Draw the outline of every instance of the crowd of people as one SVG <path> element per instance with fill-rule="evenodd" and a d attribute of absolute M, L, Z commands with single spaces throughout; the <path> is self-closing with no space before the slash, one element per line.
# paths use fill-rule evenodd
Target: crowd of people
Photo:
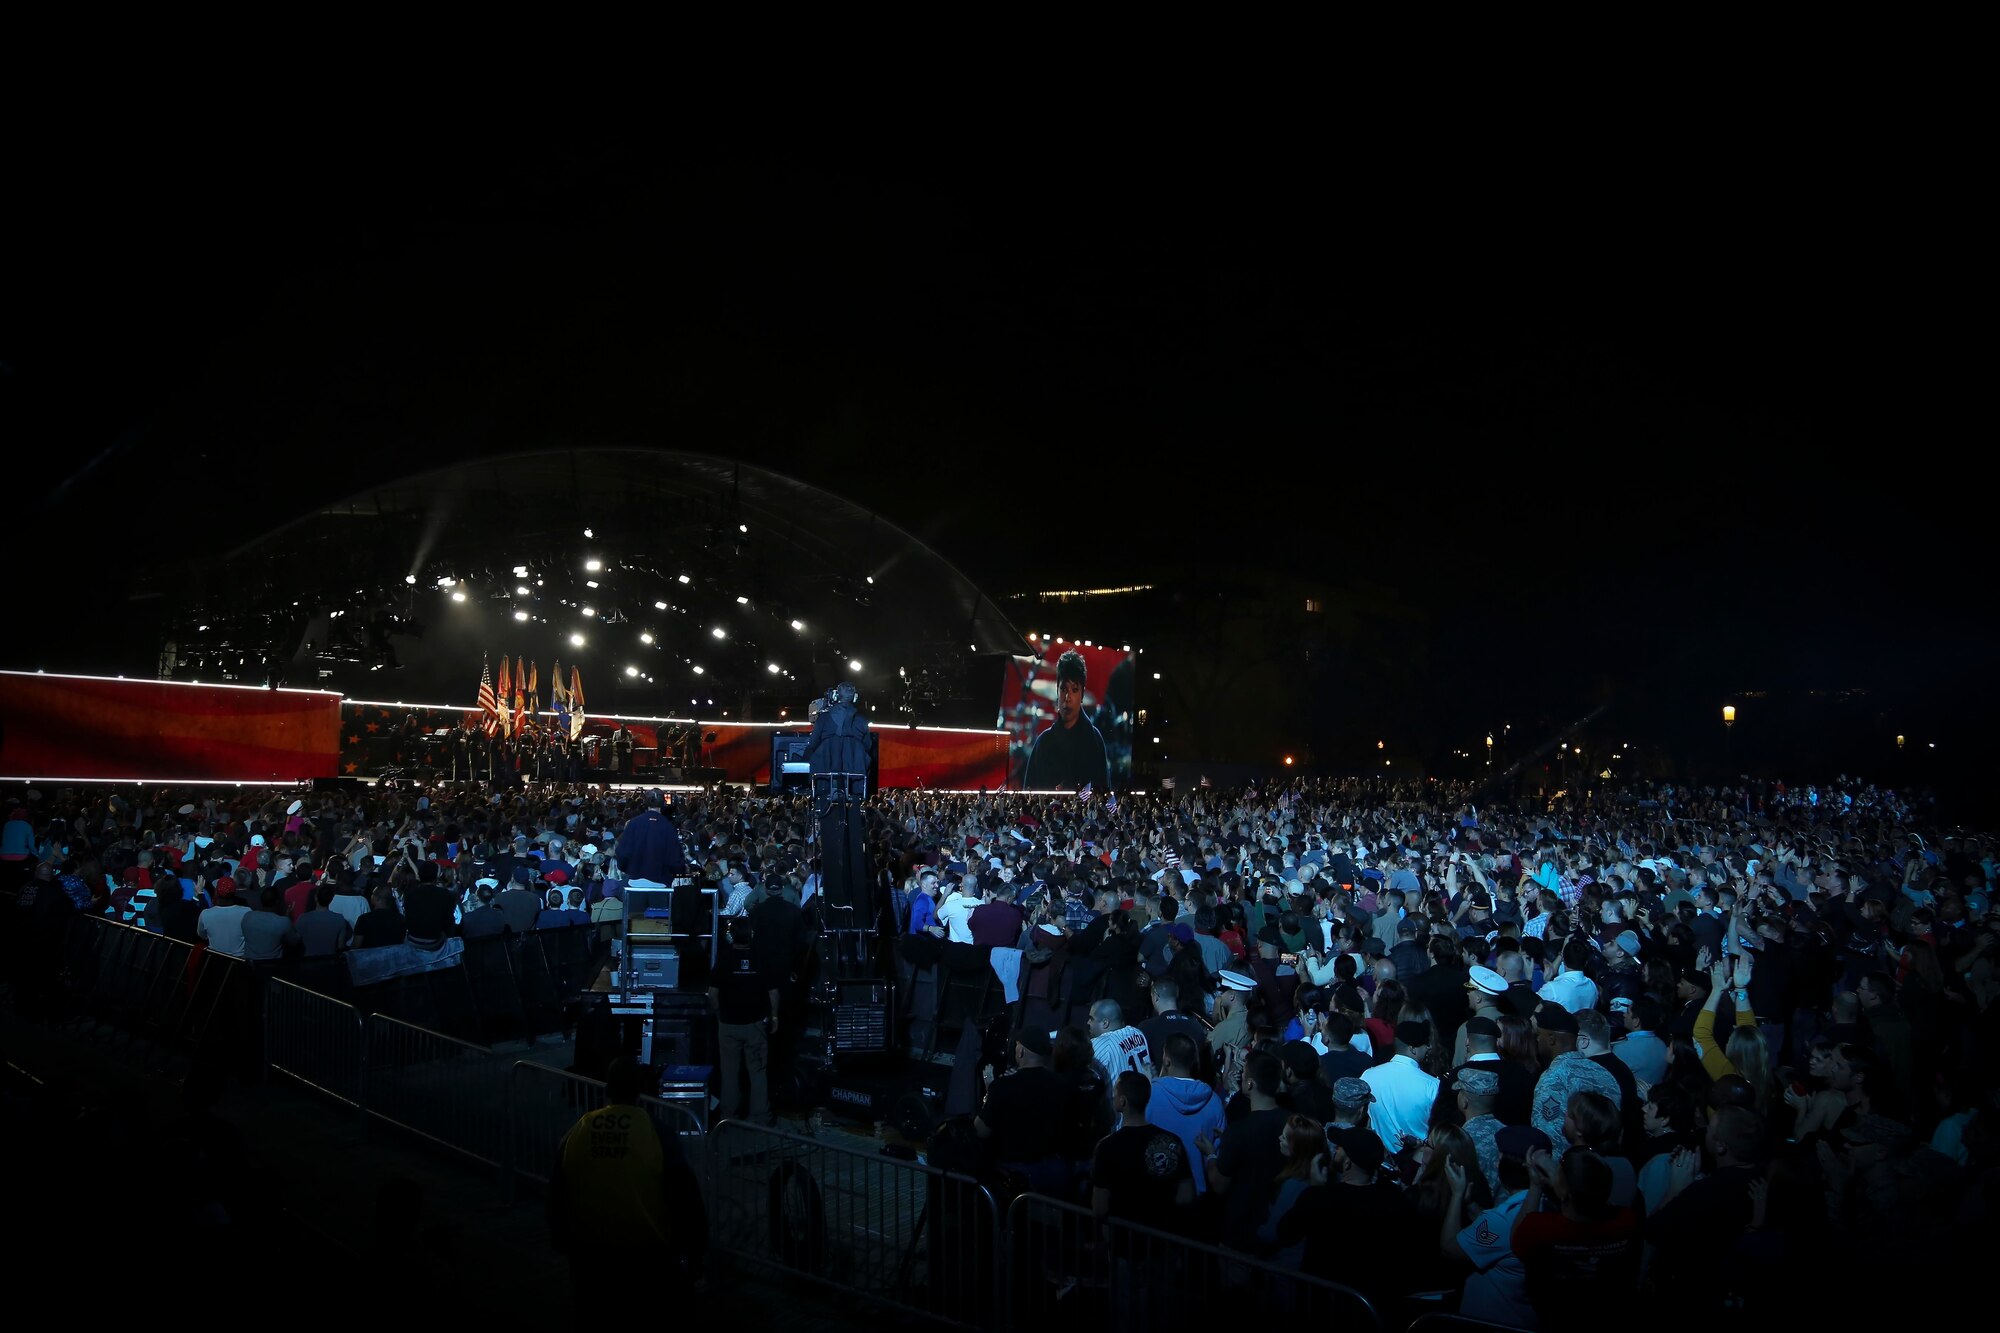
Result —
<path fill-rule="evenodd" d="M 1988 1243 L 2000 1152 L 1993 1071 L 2000 991 L 1995 842 L 1986 834 L 1934 827 L 1928 803 L 1847 779 L 1806 788 L 1632 788 L 1580 802 L 1483 805 L 1440 783 L 1294 782 L 1270 789 L 1041 798 L 884 792 L 868 802 L 869 862 L 904 945 L 1017 951 L 1026 962 L 1008 1051 L 993 1062 L 967 1141 L 989 1178 L 1186 1235 L 1358 1289 L 1389 1312 L 1439 1291 L 1464 1315 L 1520 1327 L 1573 1328 L 1643 1304 L 1653 1316 L 1826 1305 L 1894 1254 L 1942 1276 Z M 626 828 L 646 814 L 647 794 L 561 786 L 497 793 L 469 786 L 273 797 L 98 788 L 15 794 L 0 830 L 0 882 L 17 900 L 10 944 L 29 948 L 74 912 L 104 914 L 254 958 L 486 931 L 529 931 L 615 913 L 621 888 L 676 868 L 620 858 Z M 809 803 L 719 790 L 666 810 L 690 872 L 745 923 L 738 942 L 811 914 L 817 890 Z"/>

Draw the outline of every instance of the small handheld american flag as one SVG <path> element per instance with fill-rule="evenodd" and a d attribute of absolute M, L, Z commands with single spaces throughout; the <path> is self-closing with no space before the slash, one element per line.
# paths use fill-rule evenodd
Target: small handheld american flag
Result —
<path fill-rule="evenodd" d="M 1166 866 L 1170 869 L 1178 870 L 1181 866 L 1181 860 L 1176 852 L 1170 849 L 1166 852 L 1164 860 Z"/>
<path fill-rule="evenodd" d="M 1093 792 L 1093 784 L 1085 783 L 1078 792 L 1078 798 L 1084 801 L 1088 801 L 1092 798 Z"/>

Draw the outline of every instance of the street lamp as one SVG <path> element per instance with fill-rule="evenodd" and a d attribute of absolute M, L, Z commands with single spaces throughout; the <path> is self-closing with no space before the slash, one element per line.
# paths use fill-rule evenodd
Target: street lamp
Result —
<path fill-rule="evenodd" d="M 1736 708 L 1732 705 L 1724 705 L 1722 709 L 1722 715 L 1724 723 L 1726 727 L 1733 727 L 1736 717 Z"/>
<path fill-rule="evenodd" d="M 1896 745 L 1899 750 L 1905 748 L 1906 736 L 1902 734 L 1898 734 L 1895 738 Z"/>

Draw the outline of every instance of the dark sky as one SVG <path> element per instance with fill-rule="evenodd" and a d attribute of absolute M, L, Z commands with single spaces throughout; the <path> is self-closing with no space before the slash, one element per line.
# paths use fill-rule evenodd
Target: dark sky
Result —
<path fill-rule="evenodd" d="M 1694 152 L 1669 134 L 1612 145 L 1457 144 L 1381 167 L 1333 143 L 1076 144 L 979 150 L 947 138 L 729 145 L 543 135 L 480 143 L 464 126 L 383 140 L 313 134 L 138 137 L 81 163 L 59 152 L 20 167 L 38 201 L 0 330 L 0 403 L 17 505 L 32 502 L 90 587 L 116 587 L 134 514 L 160 517 L 191 547 L 230 546 L 379 477 L 479 456 L 574 443 L 649 444 L 743 457 L 865 501 L 928 541 L 992 592 L 1148 577 L 1193 560 L 1365 580 L 1424 608 L 1485 689 L 1523 649 L 1625 669 L 1710 636 L 1749 674 L 1919 682 L 1940 662 L 1991 662 L 1984 495 L 1949 459 L 1975 437 L 1955 405 L 1973 355 L 1945 308 L 1956 245 L 1949 202 L 1881 175 L 1870 190 L 1808 153 Z"/>

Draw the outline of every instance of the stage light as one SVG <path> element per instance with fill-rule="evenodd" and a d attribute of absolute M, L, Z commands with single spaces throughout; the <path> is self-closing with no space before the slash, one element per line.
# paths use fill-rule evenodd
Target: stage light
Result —
<path fill-rule="evenodd" d="M 1026 637 L 1028 641 L 1033 642 L 1038 640 L 1037 634 L 1033 632 L 1029 632 Z"/>
<path fill-rule="evenodd" d="M 523 596 L 530 595 L 531 591 L 526 585 L 517 585 L 516 593 Z"/>
<path fill-rule="evenodd" d="M 206 631 L 209 629 L 209 625 L 205 624 L 200 624 L 198 627 L 198 631 Z M 335 614 L 339 614 L 337 611 Z"/>
<path fill-rule="evenodd" d="M 739 595 L 735 600 L 740 605 L 747 605 L 749 601 L 748 597 Z"/>
<path fill-rule="evenodd" d="M 417 581 L 417 577 L 414 573 L 405 575 L 405 580 L 406 584 L 414 585 Z"/>
<path fill-rule="evenodd" d="M 457 581 L 455 578 L 449 576 L 439 577 L 438 584 L 439 588 L 444 589 L 448 589 L 454 586 Z"/>
<path fill-rule="evenodd" d="M 1127 653 L 1131 652 L 1131 646 L 1128 644 L 1123 645 L 1121 651 L 1127 652 Z"/>
<path fill-rule="evenodd" d="M 686 585 L 691 583 L 691 577 L 685 574 L 678 575 L 678 582 L 681 584 Z"/>
<path fill-rule="evenodd" d="M 584 635 L 573 633 L 570 637 L 570 641 L 573 646 L 582 647 L 585 642 Z"/>
<path fill-rule="evenodd" d="M 451 593 L 451 597 L 454 602 L 463 603 L 466 599 L 466 594 L 462 591 L 455 590 Z"/>
<path fill-rule="evenodd" d="M 711 633 L 713 637 L 719 640 L 726 638 L 726 633 L 724 629 L 718 626 L 712 629 Z"/>
<path fill-rule="evenodd" d="M 513 616 L 517 621 L 524 622 L 529 619 L 528 613 L 524 611 L 516 611 Z"/>
<path fill-rule="evenodd" d="M 594 608 L 588 605 L 580 606 L 580 612 L 583 616 L 588 617 L 594 616 L 595 613 Z"/>
<path fill-rule="evenodd" d="M 593 589 L 595 589 L 599 587 L 598 581 L 593 580 L 586 580 L 586 587 Z"/>
<path fill-rule="evenodd" d="M 780 674 L 782 669 L 777 663 L 770 663 L 767 667 L 768 671 L 773 674 Z"/>
<path fill-rule="evenodd" d="M 583 531 L 583 535 L 588 539 L 594 536 L 593 530 L 589 527 L 586 527 Z"/>
<path fill-rule="evenodd" d="M 694 665 L 692 668 L 693 673 L 699 675 L 704 673 L 704 668 L 699 665 Z"/>
<path fill-rule="evenodd" d="M 1285 766 L 1291 766 L 1294 764 L 1294 760 L 1292 756 L 1288 755 L 1284 757 L 1283 762 Z"/>
<path fill-rule="evenodd" d="M 654 642 L 653 636 L 649 633 L 643 632 L 639 635 L 641 643 L 649 645 Z"/>
<path fill-rule="evenodd" d="M 635 666 L 628 665 L 624 673 L 629 677 L 637 677 L 639 674 L 638 668 Z"/>
<path fill-rule="evenodd" d="M 1161 679 L 1161 673 L 1157 672 L 1153 672 L 1153 679 L 1157 680 Z"/>
<path fill-rule="evenodd" d="M 860 672 L 863 668 L 862 663 L 858 660 L 850 660 L 848 664 L 850 671 Z"/>
<path fill-rule="evenodd" d="M 1386 745 L 1384 741 L 1378 740 L 1377 746 L 1378 750 L 1382 750 L 1386 748 Z"/>
<path fill-rule="evenodd" d="M 790 622 L 790 627 L 799 632 L 803 632 L 805 628 L 804 622 L 795 619 Z"/>
<path fill-rule="evenodd" d="M 1156 736 L 1152 738 L 1153 744 L 1161 744 L 1160 738 Z"/>
<path fill-rule="evenodd" d="M 871 575 L 866 577 L 866 582 L 872 586 L 875 582 L 875 578 Z"/>
<path fill-rule="evenodd" d="M 654 604 L 656 610 L 664 611 L 668 609 L 668 604 L 663 601 L 656 600 Z"/>
<path fill-rule="evenodd" d="M 518 565 L 513 568 L 513 573 L 516 577 L 525 578 L 528 573 L 528 567 L 525 565 Z"/>
<path fill-rule="evenodd" d="M 747 524 L 739 524 L 739 532 L 742 533 L 747 534 L 749 530 Z"/>
<path fill-rule="evenodd" d="M 585 569 L 589 572 L 596 572 L 602 569 L 601 561 L 594 559 L 585 561 Z"/>

